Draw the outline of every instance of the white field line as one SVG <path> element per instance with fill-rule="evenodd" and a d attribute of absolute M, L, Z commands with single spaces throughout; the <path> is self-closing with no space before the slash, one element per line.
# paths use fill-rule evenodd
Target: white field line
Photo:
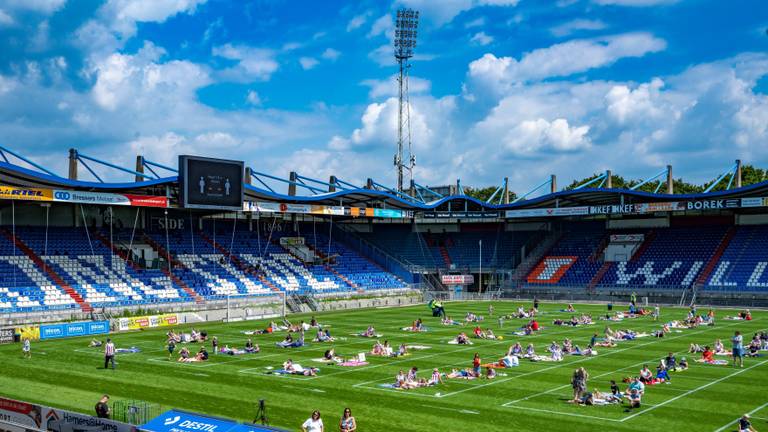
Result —
<path fill-rule="evenodd" d="M 514 376 L 509 378 L 503 379 L 461 390 L 456 391 L 442 395 L 442 397 L 446 397 L 472 390 L 485 387 L 525 376 L 532 375 L 550 370 L 581 363 L 598 358 L 603 358 L 622 352 L 658 343 L 662 340 L 658 338 L 653 338 L 656 339 L 642 344 L 634 345 L 618 350 L 611 351 L 604 355 L 586 357 L 582 359 L 570 362 L 564 362 L 560 364 L 531 372 Z M 688 334 L 683 334 L 670 338 L 663 338 L 667 341 L 710 331 L 716 327 L 709 327 L 704 330 Z M 728 327 L 726 326 L 722 326 L 718 328 Z"/>
<path fill-rule="evenodd" d="M 714 432 L 721 432 L 728 428 L 731 425 L 737 423 L 740 418 L 740 417 L 736 419 L 731 421 L 723 426 L 715 430 Z M 767 402 L 758 407 L 747 413 L 747 414 L 751 416 L 753 414 L 767 407 L 768 407 L 768 402 Z M 752 417 L 753 419 L 764 420 L 766 420 L 760 417 Z"/>
<path fill-rule="evenodd" d="M 561 389 L 571 387 L 570 383 L 565 385 L 562 385 L 544 392 L 539 392 L 529 396 L 511 401 L 503 404 L 500 406 L 509 407 L 519 402 L 531 399 L 544 394 L 547 394 L 561 390 Z M 642 361 L 629 366 L 626 366 L 618 369 L 591 377 L 592 379 L 614 374 L 621 371 L 644 364 L 649 363 L 648 361 Z M 716 327 L 708 327 L 703 330 L 688 334 L 684 334 L 670 338 L 665 338 L 666 341 L 696 334 L 708 332 Z M 636 348 L 647 345 L 660 342 L 658 339 L 657 340 L 628 348 L 626 349 Z M 718 327 L 721 328 L 731 326 L 734 324 Z M 613 351 L 609 353 L 619 352 L 617 351 Z M 674 354 L 680 354 L 679 352 Z M 599 356 L 589 358 L 595 358 Z"/>
<path fill-rule="evenodd" d="M 661 403 L 655 406 L 645 409 L 622 419 L 621 422 L 626 421 L 643 414 L 687 396 L 721 382 L 760 366 L 768 362 L 768 359 L 747 368 L 740 369 L 726 376 L 691 390 L 678 396 L 676 396 Z"/>
<path fill-rule="evenodd" d="M 509 408 L 520 409 L 518 410 L 537 412 L 567 416 L 585 418 L 596 420 L 616 422 L 620 422 L 620 420 L 618 419 L 609 418 L 597 416 L 583 414 L 573 413 L 551 410 L 536 408 L 525 407 L 515 406 L 509 406 Z"/>

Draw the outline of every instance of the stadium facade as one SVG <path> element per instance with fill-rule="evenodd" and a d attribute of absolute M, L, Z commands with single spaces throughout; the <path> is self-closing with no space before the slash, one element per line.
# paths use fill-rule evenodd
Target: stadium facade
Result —
<path fill-rule="evenodd" d="M 510 202 L 506 181 L 486 203 L 463 194 L 461 185 L 445 188 L 451 196 L 414 183 L 405 194 L 370 180 L 360 187 L 335 177 L 323 181 L 293 173 L 286 179 L 254 171 L 235 162 L 182 157 L 179 169 L 138 158 L 135 171 L 115 166 L 71 151 L 69 178 L 60 177 L 13 152 L 34 169 L 6 161 L 0 163 L 0 312 L 4 317 L 78 313 L 134 307 L 167 307 L 282 294 L 297 298 L 366 296 L 428 291 L 449 297 L 471 293 L 504 296 L 542 296 L 565 299 L 616 299 L 636 291 L 652 301 L 763 304 L 768 287 L 768 181 L 741 187 L 738 169 L 732 173 L 733 189 L 697 194 L 674 194 L 670 169 L 664 194 L 612 188 L 610 172 L 599 186 L 557 192 L 554 178 L 549 180 L 550 192 L 539 197 Z M 103 182 L 91 166 L 97 162 L 135 177 L 133 182 Z M 85 167 L 98 181 L 79 180 L 79 167 Z M 164 178 L 156 173 L 161 169 L 172 173 Z M 288 189 L 284 194 L 275 183 Z"/>

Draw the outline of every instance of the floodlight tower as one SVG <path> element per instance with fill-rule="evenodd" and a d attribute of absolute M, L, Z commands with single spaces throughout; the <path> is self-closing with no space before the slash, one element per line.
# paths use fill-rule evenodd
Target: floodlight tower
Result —
<path fill-rule="evenodd" d="M 393 159 L 397 172 L 397 190 L 403 193 L 403 170 L 407 169 L 412 180 L 415 160 L 411 147 L 410 128 L 410 109 L 408 93 L 408 71 L 410 67 L 408 61 L 413 55 L 416 44 L 419 12 L 411 9 L 401 9 L 397 11 L 394 44 L 394 54 L 399 67 L 398 81 L 399 91 L 398 131 L 397 144 L 397 152 Z M 403 147 L 406 140 L 408 147 L 408 162 L 403 162 Z M 407 132 L 407 136 L 404 136 L 404 128 Z"/>

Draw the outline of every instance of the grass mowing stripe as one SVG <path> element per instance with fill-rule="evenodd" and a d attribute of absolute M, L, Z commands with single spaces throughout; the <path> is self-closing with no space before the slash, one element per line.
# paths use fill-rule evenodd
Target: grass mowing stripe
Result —
<path fill-rule="evenodd" d="M 723 426 L 715 430 L 714 432 L 721 432 L 728 428 L 729 426 L 738 422 L 740 418 L 740 417 L 736 419 L 731 421 Z M 767 402 L 747 413 L 750 416 L 759 411 L 767 407 L 768 407 L 768 402 Z M 756 418 L 754 419 L 762 419 L 760 418 L 754 417 Z"/>
<path fill-rule="evenodd" d="M 678 396 L 672 398 L 655 406 L 636 413 L 626 417 L 621 420 L 623 422 L 643 414 L 687 396 L 721 382 L 760 366 L 768 362 L 768 359 L 744 369 L 740 369 L 726 376 L 696 388 Z"/>
<path fill-rule="evenodd" d="M 542 393 L 535 394 L 528 397 L 512 401 L 502 404 L 502 406 L 508 406 L 543 394 L 547 394 L 570 386 L 570 383 L 565 385 L 561 386 Z M 634 367 L 647 363 L 649 361 L 643 361 L 632 365 L 615 370 L 591 377 L 593 379 L 609 375 Z M 669 338 L 664 342 L 686 336 L 688 337 L 697 334 L 704 333 L 715 328 L 716 327 L 709 327 L 703 330 L 685 335 L 680 335 L 675 337 Z M 652 344 L 661 342 L 658 338 L 656 341 L 630 347 L 626 348 L 624 351 L 632 348 L 636 348 Z M 736 324 L 730 324 L 732 325 L 718 327 L 719 330 L 724 327 L 728 327 Z M 682 352 L 678 352 L 674 354 L 679 354 Z M 599 356 L 591 357 L 592 358 L 600 357 Z"/>

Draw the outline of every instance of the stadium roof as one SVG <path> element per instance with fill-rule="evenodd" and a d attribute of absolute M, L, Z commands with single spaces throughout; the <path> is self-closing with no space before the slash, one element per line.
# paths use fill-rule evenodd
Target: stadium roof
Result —
<path fill-rule="evenodd" d="M 509 204 L 492 204 L 464 195 L 447 196 L 434 201 L 426 202 L 399 195 L 393 191 L 359 188 L 346 188 L 331 192 L 308 195 L 291 195 L 279 193 L 251 185 L 245 186 L 245 199 L 251 201 L 260 201 L 305 204 L 330 205 L 355 205 L 380 203 L 383 207 L 416 211 L 443 210 L 449 206 L 466 207 L 472 210 L 486 210 L 490 211 L 514 209 L 609 205 L 620 203 L 643 203 L 688 200 L 728 199 L 755 197 L 768 197 L 768 181 L 742 187 L 716 192 L 689 194 L 670 194 L 654 193 L 625 189 L 588 188 L 561 191 Z M 0 183 L 12 186 L 59 189 L 70 189 L 87 191 L 147 193 L 158 188 L 167 186 L 174 187 L 178 186 L 178 176 L 173 176 L 136 182 L 101 182 L 73 180 L 33 170 L 7 162 L 0 162 Z"/>

